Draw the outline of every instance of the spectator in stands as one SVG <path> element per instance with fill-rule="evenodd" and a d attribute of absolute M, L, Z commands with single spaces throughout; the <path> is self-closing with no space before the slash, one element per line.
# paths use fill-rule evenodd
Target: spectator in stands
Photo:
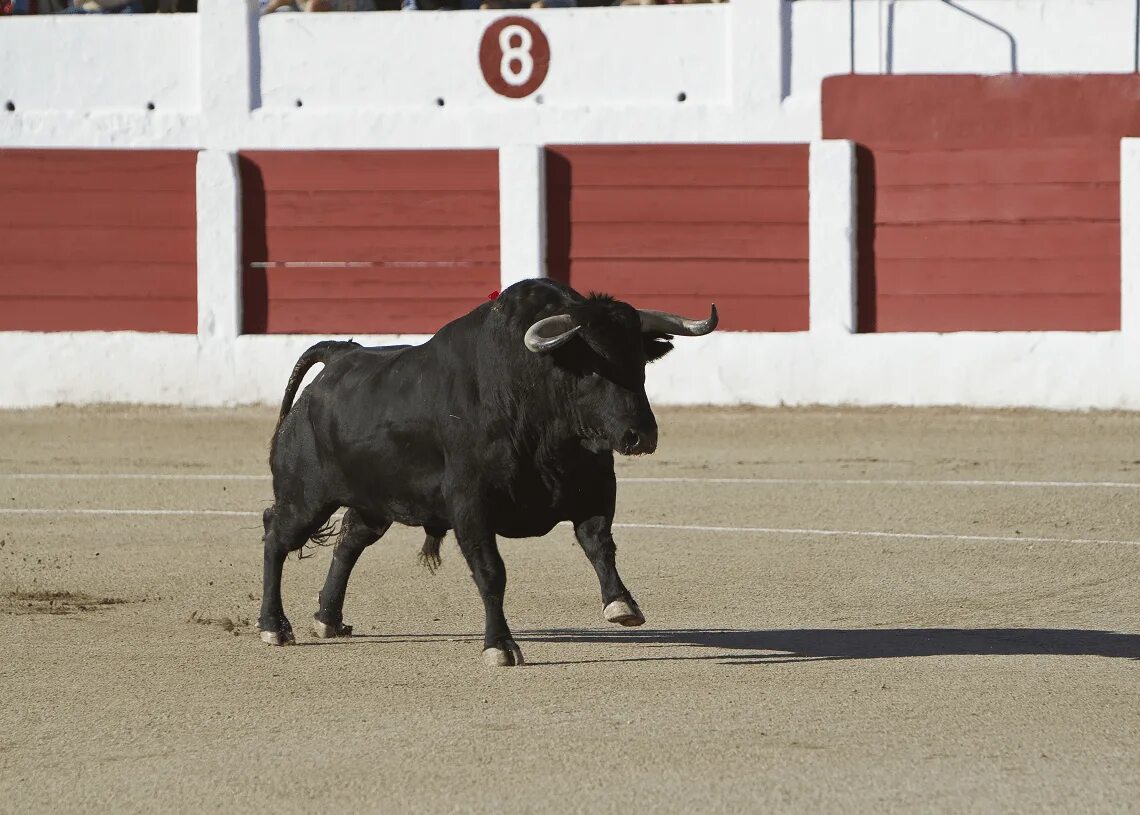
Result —
<path fill-rule="evenodd" d="M 479 8 L 492 10 L 505 9 L 546 8 L 565 8 L 577 6 L 576 0 L 535 0 L 531 2 L 524 0 L 485 0 Z"/>
<path fill-rule="evenodd" d="M 504 9 L 553 8 L 613 6 L 622 5 L 650 5 L 684 3 L 728 2 L 726 0 L 402 0 L 402 10 L 439 10 Z"/>
<path fill-rule="evenodd" d="M 143 5 L 141 0 L 73 0 L 73 4 L 57 13 L 69 14 L 99 14 L 122 13 L 143 13 Z"/>
<path fill-rule="evenodd" d="M 374 0 L 260 0 L 261 13 L 266 14 L 278 11 L 303 11 L 312 12 L 335 11 L 373 11 L 377 10 Z"/>
<path fill-rule="evenodd" d="M 403 0 L 402 10 L 462 10 L 485 9 L 518 9 L 561 8 L 574 7 L 580 4 L 575 0 Z M 606 5 L 611 4 L 612 0 L 607 0 Z"/>
<path fill-rule="evenodd" d="M 650 5 L 684 3 L 725 2 L 729 0 L 259 0 L 262 14 L 278 11 L 390 11 L 402 8 L 406 10 L 453 10 L 588 7 L 626 5 Z M 121 13 L 197 12 L 197 0 L 0 0 L 0 16 L 64 13 L 78 14 Z"/>
<path fill-rule="evenodd" d="M 142 0 L 144 13 L 152 13 L 185 12 L 192 13 L 197 11 L 197 0 Z"/>
<path fill-rule="evenodd" d="M 70 5 L 69 0 L 5 0 L 0 3 L 0 9 L 6 7 L 7 11 L 0 10 L 0 14 L 26 15 L 47 14 L 57 13 Z"/>
<path fill-rule="evenodd" d="M 402 0 L 401 10 L 421 10 L 428 11 L 451 10 L 473 10 L 479 8 L 481 0 Z"/>

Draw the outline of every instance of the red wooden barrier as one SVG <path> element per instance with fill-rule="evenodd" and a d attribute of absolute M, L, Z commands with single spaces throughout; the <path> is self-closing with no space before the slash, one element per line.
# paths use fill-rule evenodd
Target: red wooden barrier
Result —
<path fill-rule="evenodd" d="M 711 300 L 717 302 L 723 330 L 799 331 L 808 328 L 807 145 L 639 145 L 555 147 L 547 149 L 548 267 L 552 277 L 567 280 L 580 291 L 604 291 L 639 306 L 704 316 Z"/>
<path fill-rule="evenodd" d="M 195 333 L 197 325 L 196 272 L 195 151 L 141 151 L 0 149 L 0 330 L 54 331 L 125 330 Z"/>
<path fill-rule="evenodd" d="M 1119 328 L 1119 139 L 1140 129 L 1140 78 L 1129 75 L 1091 76 L 856 76 L 829 77 L 823 84 L 823 136 L 859 141 L 860 207 L 860 331 L 1065 330 L 1113 330 Z"/>
<path fill-rule="evenodd" d="M 494 151 L 242 152 L 240 164 L 243 195 L 244 327 L 245 333 L 430 333 L 484 301 L 499 285 L 499 216 L 497 155 Z"/>

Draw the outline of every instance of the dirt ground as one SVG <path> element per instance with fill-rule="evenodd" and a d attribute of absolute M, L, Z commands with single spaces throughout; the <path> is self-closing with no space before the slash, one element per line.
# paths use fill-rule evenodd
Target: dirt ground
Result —
<path fill-rule="evenodd" d="M 257 639 L 261 560 L 259 512 L 270 500 L 265 461 L 273 411 L 103 408 L 0 413 L 0 812 L 123 811 L 891 812 L 1140 811 L 1140 415 L 932 410 L 662 410 L 659 454 L 620 464 L 620 486 L 619 567 L 649 619 L 642 629 L 620 629 L 603 622 L 596 577 L 565 527 L 541 540 L 502 542 L 509 573 L 507 613 L 529 664 L 520 668 L 488 669 L 480 660 L 482 607 L 453 541 L 444 542 L 444 569 L 433 578 L 416 563 L 421 532 L 397 528 L 364 555 L 350 586 L 345 618 L 357 626 L 352 639 L 317 641 L 307 630 L 331 551 L 286 564 L 284 591 L 299 647 L 269 649 Z M 108 514 L 91 510 L 149 510 L 151 514 Z"/>

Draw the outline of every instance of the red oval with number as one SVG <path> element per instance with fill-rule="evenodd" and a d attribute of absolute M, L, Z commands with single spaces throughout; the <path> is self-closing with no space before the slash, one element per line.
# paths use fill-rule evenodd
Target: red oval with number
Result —
<path fill-rule="evenodd" d="M 485 81 L 496 93 L 511 98 L 523 98 L 533 93 L 541 86 L 547 75 L 550 59 L 550 49 L 549 42 L 539 26 L 531 19 L 519 16 L 510 16 L 495 20 L 484 32 L 479 47 L 479 61 Z"/>

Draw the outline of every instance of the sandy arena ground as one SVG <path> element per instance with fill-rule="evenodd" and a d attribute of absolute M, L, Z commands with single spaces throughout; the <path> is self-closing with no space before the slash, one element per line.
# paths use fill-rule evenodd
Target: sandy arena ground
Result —
<path fill-rule="evenodd" d="M 287 564 L 284 591 L 299 647 L 270 649 L 259 642 L 255 626 L 260 596 L 260 511 L 270 499 L 265 462 L 273 411 L 104 408 L 0 413 L 0 811 L 320 811 L 689 812 L 1140 811 L 1140 415 L 930 410 L 659 410 L 662 443 L 656 456 L 622 463 L 619 489 L 619 566 L 650 621 L 639 630 L 605 624 L 595 576 L 566 528 L 539 540 L 502 542 L 510 576 L 506 610 L 529 664 L 517 669 L 488 669 L 480 662 L 482 607 L 453 540 L 445 542 L 443 571 L 432 578 L 416 562 L 421 532 L 398 528 L 365 554 L 350 585 L 346 613 L 359 635 L 347 640 L 314 641 L 307 630 L 331 552 Z M 138 515 L 79 512 L 106 509 L 166 511 Z"/>

